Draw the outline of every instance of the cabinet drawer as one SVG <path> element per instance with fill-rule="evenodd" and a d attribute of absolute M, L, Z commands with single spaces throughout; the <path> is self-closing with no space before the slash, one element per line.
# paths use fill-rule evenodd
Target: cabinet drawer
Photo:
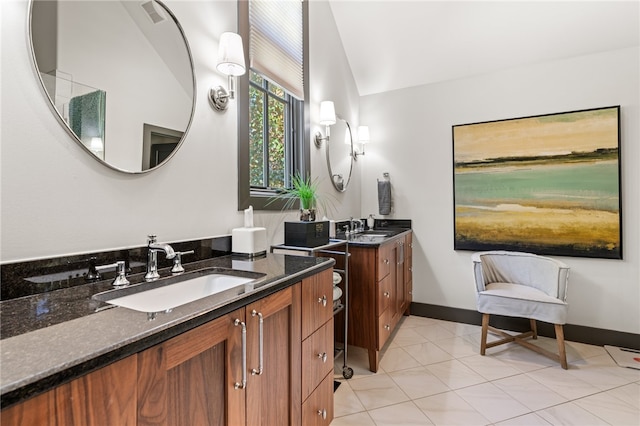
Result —
<path fill-rule="evenodd" d="M 377 307 L 376 315 L 378 316 L 388 308 L 390 304 L 392 289 L 392 284 L 391 275 L 388 275 L 384 278 L 378 282 Z"/>
<path fill-rule="evenodd" d="M 329 372 L 333 371 L 334 365 L 333 361 L 334 357 L 334 338 L 333 334 L 334 328 L 334 322 L 332 317 L 328 322 L 305 340 L 302 342 L 302 399 L 303 401 L 313 392 L 323 379 Z"/>
<path fill-rule="evenodd" d="M 379 350 L 383 347 L 390 335 L 393 329 L 393 323 L 392 325 L 393 317 L 393 310 L 395 309 L 388 308 L 379 316 L 378 321 L 378 345 L 377 350 Z"/>
<path fill-rule="evenodd" d="M 328 269 L 311 277 L 303 279 L 302 284 L 302 338 L 303 340 L 325 323 L 333 316 L 333 280 L 332 282 L 333 269 Z"/>
<path fill-rule="evenodd" d="M 392 257 L 394 253 L 393 252 L 394 246 L 395 248 L 395 243 L 387 243 L 389 244 L 381 245 L 378 249 L 378 281 L 388 275 L 390 271 L 392 266 L 395 267 L 395 261 Z"/>
<path fill-rule="evenodd" d="M 328 426 L 333 419 L 334 413 L 333 396 L 333 374 L 329 373 L 322 381 L 321 383 L 306 401 L 302 404 L 302 425 L 307 426 Z"/>

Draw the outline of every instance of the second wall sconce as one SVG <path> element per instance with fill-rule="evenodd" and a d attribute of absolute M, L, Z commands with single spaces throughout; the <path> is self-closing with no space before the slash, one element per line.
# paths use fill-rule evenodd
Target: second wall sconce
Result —
<path fill-rule="evenodd" d="M 246 70 L 245 68 L 244 53 L 241 35 L 231 32 L 226 32 L 221 34 L 216 68 L 220 72 L 228 76 L 228 91 L 220 85 L 210 89 L 209 94 L 209 98 L 213 107 L 218 111 L 226 111 L 230 99 L 234 99 L 236 87 L 236 76 L 240 76 L 244 74 Z"/>
<path fill-rule="evenodd" d="M 359 152 L 356 150 L 354 150 L 353 155 L 354 155 L 354 159 L 357 160 L 358 156 L 361 155 L 365 155 L 365 145 L 369 143 L 370 141 L 369 129 L 368 126 L 359 126 L 358 129 L 358 140 L 359 142 L 362 146 L 362 150 L 363 151 Z"/>
<path fill-rule="evenodd" d="M 322 137 L 321 131 L 316 132 L 314 140 L 316 147 L 321 147 L 323 141 L 328 141 L 330 137 L 330 126 L 336 124 L 336 117 L 334 103 L 331 101 L 322 101 L 320 104 L 320 114 L 319 123 L 325 126 L 325 132 L 326 136 Z"/>

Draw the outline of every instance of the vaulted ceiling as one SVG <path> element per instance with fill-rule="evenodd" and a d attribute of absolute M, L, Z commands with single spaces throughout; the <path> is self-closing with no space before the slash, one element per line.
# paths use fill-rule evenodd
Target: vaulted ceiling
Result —
<path fill-rule="evenodd" d="M 481 74 L 514 67 L 640 45 L 640 1 L 633 1 L 466 1 L 330 0 L 330 4 L 360 96 Z"/>

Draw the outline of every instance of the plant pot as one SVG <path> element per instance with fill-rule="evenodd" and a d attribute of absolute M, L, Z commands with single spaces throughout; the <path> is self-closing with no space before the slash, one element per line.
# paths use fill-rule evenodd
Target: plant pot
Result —
<path fill-rule="evenodd" d="M 316 210 L 313 208 L 309 209 L 300 209 L 300 221 L 315 221 L 316 217 Z"/>

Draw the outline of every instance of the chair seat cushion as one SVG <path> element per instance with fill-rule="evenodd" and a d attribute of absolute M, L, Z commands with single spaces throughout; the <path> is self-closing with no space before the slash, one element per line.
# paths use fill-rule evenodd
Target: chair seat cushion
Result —
<path fill-rule="evenodd" d="M 552 297 L 541 291 L 535 288 L 517 284 L 506 283 L 499 282 L 485 285 L 485 290 L 478 293 L 477 302 L 478 311 L 482 313 L 534 319 L 555 324 L 565 324 L 568 308 L 568 304 L 559 299 Z"/>

